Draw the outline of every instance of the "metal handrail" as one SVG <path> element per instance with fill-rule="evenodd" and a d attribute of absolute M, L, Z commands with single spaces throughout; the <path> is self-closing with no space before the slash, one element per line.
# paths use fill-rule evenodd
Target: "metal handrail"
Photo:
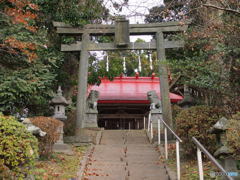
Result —
<path fill-rule="evenodd" d="M 219 168 L 219 170 L 221 170 L 225 175 L 226 173 L 226 177 L 230 180 L 233 180 L 233 178 L 229 176 L 228 177 L 228 173 L 225 170 L 218 162 L 204 147 L 195 137 L 192 137 L 192 139 L 195 145 L 197 146 L 198 150 L 198 160 L 199 172 L 200 180 L 204 179 L 203 178 L 202 160 L 201 156 L 201 152 L 202 152 L 210 159 L 213 164 Z"/>
<path fill-rule="evenodd" d="M 165 142 L 164 143 L 165 155 L 165 159 L 168 160 L 168 137 L 167 132 L 168 130 L 175 136 L 176 140 L 176 156 L 177 174 L 177 180 L 180 180 L 181 173 L 180 172 L 180 149 L 179 145 L 182 140 L 176 134 L 165 122 L 161 117 L 159 120 L 158 118 L 158 145 L 162 144 L 161 143 L 161 131 L 160 133 L 161 127 L 161 121 L 165 127 L 164 128 L 164 138 Z M 153 122 L 151 118 L 151 112 L 149 113 L 148 122 L 148 128 L 147 130 L 150 134 L 151 141 L 153 138 Z"/>
<path fill-rule="evenodd" d="M 175 136 L 176 140 L 176 157 L 177 173 L 177 180 L 180 180 L 181 173 L 180 172 L 180 150 L 179 143 L 183 141 L 176 135 L 176 134 L 168 125 L 164 120 L 160 118 L 159 120 L 158 118 L 158 142 L 159 146 L 161 144 L 160 139 L 160 129 L 161 129 L 160 125 L 161 123 L 159 122 L 162 122 L 165 127 L 164 128 L 164 137 L 165 143 L 164 141 L 165 147 L 165 158 L 167 161 L 168 157 L 168 145 L 167 130 L 169 130 L 169 132 L 170 132 Z"/>
<path fill-rule="evenodd" d="M 168 125 L 163 119 L 160 119 L 170 132 L 174 135 L 177 140 L 179 140 L 179 142 L 183 142 L 182 141 L 178 135 L 176 135 L 176 134 Z"/>

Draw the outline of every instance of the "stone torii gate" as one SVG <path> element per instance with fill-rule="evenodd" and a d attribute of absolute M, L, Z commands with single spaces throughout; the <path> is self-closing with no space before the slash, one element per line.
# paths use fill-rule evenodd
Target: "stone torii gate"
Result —
<path fill-rule="evenodd" d="M 81 128 L 85 128 L 84 122 L 85 122 L 87 88 L 88 72 L 88 59 L 89 55 L 88 51 L 98 51 L 121 50 L 157 50 L 157 57 L 160 62 L 159 64 L 160 84 L 161 99 L 163 108 L 163 118 L 168 125 L 172 126 L 172 115 L 169 94 L 168 74 L 167 69 L 165 51 L 166 48 L 177 48 L 185 46 L 183 41 L 169 41 L 166 39 L 164 39 L 164 33 L 175 32 L 182 32 L 187 30 L 189 22 L 165 22 L 161 23 L 139 24 L 129 24 L 129 21 L 122 17 L 116 19 L 115 25 L 92 24 L 88 24 L 81 28 L 75 27 L 59 22 L 54 22 L 53 24 L 57 29 L 57 33 L 61 35 L 70 35 L 75 37 L 80 36 L 82 41 L 77 41 L 76 43 L 68 45 L 64 44 L 61 45 L 61 51 L 66 52 L 80 52 L 79 74 L 78 81 L 77 113 L 76 131 L 76 135 L 78 135 Z M 155 35 L 157 41 L 148 42 L 130 43 L 129 38 L 130 35 Z M 115 41 L 111 43 L 96 43 L 90 40 L 90 36 L 105 36 L 103 35 L 115 36 Z"/>

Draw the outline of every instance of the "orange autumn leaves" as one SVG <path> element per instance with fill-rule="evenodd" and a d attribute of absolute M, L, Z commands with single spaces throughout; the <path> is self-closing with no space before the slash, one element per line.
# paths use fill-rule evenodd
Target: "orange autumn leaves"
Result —
<path fill-rule="evenodd" d="M 0 2 L 4 2 L 11 3 L 11 6 L 7 6 L 4 10 L 4 13 L 9 17 L 10 17 L 12 24 L 19 24 L 24 26 L 24 28 L 33 33 L 37 31 L 36 27 L 30 24 L 30 21 L 34 21 L 37 17 L 35 11 L 38 11 L 39 9 L 37 5 L 33 3 L 31 3 L 31 0 L 0 0 Z M 36 48 L 36 44 L 31 42 L 27 42 L 21 41 L 11 35 L 4 40 L 4 44 L 5 48 L 7 47 L 9 53 L 13 54 L 17 54 L 20 52 L 27 57 L 29 62 L 31 62 L 35 59 L 37 58 L 37 54 L 35 52 Z"/>
<path fill-rule="evenodd" d="M 29 0 L 4 0 L 9 2 L 14 6 L 12 7 L 6 7 L 5 9 L 5 13 L 9 16 L 10 16 L 13 23 L 16 24 L 23 24 L 25 28 L 33 32 L 36 32 L 36 28 L 33 26 L 29 25 L 29 21 L 31 20 L 35 20 L 37 17 L 37 15 L 32 11 L 36 11 L 39 10 L 37 5 L 30 2 L 32 1 Z"/>
<path fill-rule="evenodd" d="M 20 41 L 13 37 L 10 37 L 5 40 L 5 43 L 12 47 L 11 52 L 13 54 L 17 54 L 18 52 L 14 49 L 17 49 L 27 56 L 29 61 L 30 62 L 32 62 L 35 58 L 36 60 L 37 56 L 35 52 L 32 51 L 36 50 L 36 44 L 28 42 L 24 42 Z"/>

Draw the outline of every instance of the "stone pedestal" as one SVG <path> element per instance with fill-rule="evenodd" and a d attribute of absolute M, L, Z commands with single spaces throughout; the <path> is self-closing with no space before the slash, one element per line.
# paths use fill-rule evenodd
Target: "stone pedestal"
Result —
<path fill-rule="evenodd" d="M 59 152 L 64 153 L 70 155 L 74 154 L 73 153 L 72 148 L 70 145 L 64 144 L 63 137 L 63 124 L 58 128 L 58 132 L 60 133 L 58 141 L 54 144 L 53 149 L 54 152 Z"/>
<path fill-rule="evenodd" d="M 220 162 L 222 166 L 225 170 L 227 172 L 231 172 L 236 173 L 238 172 L 237 167 L 236 160 L 235 160 L 231 157 L 227 157 L 222 160 L 220 160 Z M 240 179 L 239 175 L 238 177 L 233 176 L 232 178 L 235 180 L 239 180 Z M 223 180 L 227 180 L 229 179 L 225 176 L 224 176 L 219 179 Z"/>
<path fill-rule="evenodd" d="M 157 142 L 158 142 L 158 120 L 161 119 L 162 119 L 162 113 L 160 111 L 156 110 L 151 110 L 151 117 L 153 129 L 153 138 L 152 143 Z M 161 135 L 164 131 L 163 130 L 163 126 L 161 122 Z"/>
<path fill-rule="evenodd" d="M 58 129 L 59 137 L 58 142 L 57 140 L 56 144 L 63 144 L 64 143 L 63 140 L 63 132 L 64 134 L 63 129 L 63 123 Z"/>
<path fill-rule="evenodd" d="M 230 158 L 226 158 L 223 160 L 221 160 L 221 163 L 224 169 L 228 172 L 237 172 L 237 167 L 236 160 L 232 159 L 234 158 L 228 157 Z"/>
<path fill-rule="evenodd" d="M 97 119 L 97 117 L 98 113 L 96 112 L 87 112 L 86 115 L 84 126 L 84 128 L 98 128 Z"/>

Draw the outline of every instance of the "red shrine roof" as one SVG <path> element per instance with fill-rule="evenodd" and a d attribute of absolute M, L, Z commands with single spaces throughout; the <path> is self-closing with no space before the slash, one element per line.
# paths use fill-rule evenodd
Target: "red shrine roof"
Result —
<path fill-rule="evenodd" d="M 147 99 L 147 92 L 152 90 L 156 91 L 159 97 L 161 97 L 160 94 L 160 85 L 159 78 L 154 76 L 150 77 L 141 77 L 135 76 L 137 77 L 115 77 L 113 81 L 111 81 L 105 78 L 102 79 L 101 82 L 100 86 L 95 85 L 88 88 L 89 92 L 91 91 L 89 90 L 95 90 L 99 91 L 100 95 L 99 98 L 98 103 L 105 103 L 111 104 L 111 103 L 138 104 L 149 104 L 149 101 Z M 173 93 L 168 94 L 170 95 L 171 102 L 176 102 L 180 101 L 184 98 L 183 97 Z"/>

